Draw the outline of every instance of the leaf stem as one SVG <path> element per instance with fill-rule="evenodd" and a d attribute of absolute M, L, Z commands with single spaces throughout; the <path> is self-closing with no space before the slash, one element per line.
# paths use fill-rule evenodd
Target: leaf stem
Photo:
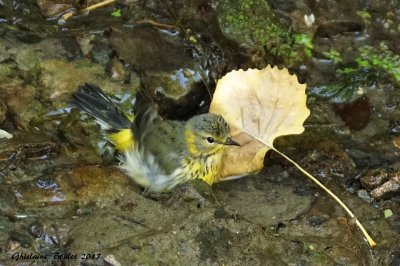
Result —
<path fill-rule="evenodd" d="M 305 170 L 298 164 L 294 161 L 284 154 L 282 153 L 271 145 L 267 145 L 273 150 L 290 162 L 305 175 L 309 178 L 334 199 L 348 214 L 352 219 L 355 219 L 356 223 L 356 224 L 362 232 L 367 241 L 371 248 L 375 247 L 376 243 L 370 236 L 359 220 L 355 216 L 351 210 L 347 207 L 343 201 L 330 190 L 326 187 L 317 179 Z"/>

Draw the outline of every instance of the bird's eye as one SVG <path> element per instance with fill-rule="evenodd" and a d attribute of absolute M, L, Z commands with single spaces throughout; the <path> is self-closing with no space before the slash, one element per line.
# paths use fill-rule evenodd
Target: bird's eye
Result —
<path fill-rule="evenodd" d="M 214 143 L 215 141 L 213 137 L 207 137 L 207 142 L 210 143 Z"/>

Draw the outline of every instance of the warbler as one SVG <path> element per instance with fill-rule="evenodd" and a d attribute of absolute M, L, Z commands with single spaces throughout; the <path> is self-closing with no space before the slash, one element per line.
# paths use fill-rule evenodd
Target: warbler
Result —
<path fill-rule="evenodd" d="M 73 96 L 72 104 L 82 111 L 95 118 L 96 122 L 107 132 L 108 138 L 123 155 L 119 157 L 120 161 L 120 168 L 124 170 L 129 177 L 149 191 L 159 192 L 171 189 L 180 183 L 194 179 L 201 179 L 210 185 L 217 181 L 218 174 L 221 167 L 221 159 L 227 145 L 234 145 L 239 146 L 239 144 L 230 138 L 230 130 L 229 126 L 222 116 L 209 113 L 194 116 L 187 121 L 167 120 L 160 117 L 157 113 L 155 105 L 142 93 L 137 93 L 134 114 L 134 119 L 125 114 L 112 99 L 108 96 L 97 86 L 90 84 L 84 84 Z"/>

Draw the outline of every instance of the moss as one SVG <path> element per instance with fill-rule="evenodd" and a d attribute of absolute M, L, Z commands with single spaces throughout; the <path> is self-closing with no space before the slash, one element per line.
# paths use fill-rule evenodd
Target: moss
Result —
<path fill-rule="evenodd" d="M 375 69 L 384 72 L 388 74 L 398 83 L 400 82 L 400 55 L 390 50 L 385 42 L 382 41 L 378 47 L 364 46 L 360 48 L 360 55 L 356 59 L 357 64 L 360 68 Z"/>
<path fill-rule="evenodd" d="M 329 99 L 334 102 L 352 102 L 363 94 L 362 87 L 368 87 L 377 82 L 393 82 L 400 86 L 400 54 L 395 53 L 390 49 L 385 41 L 381 41 L 378 46 L 365 45 L 359 48 L 351 66 L 337 69 L 336 81 L 329 84 L 325 84 L 321 86 L 317 86 L 311 89 L 311 93 Z M 339 52 L 333 49 L 323 54 L 330 59 L 336 64 L 341 63 L 342 58 Z"/>
<path fill-rule="evenodd" d="M 278 23 L 274 19 L 273 14 L 266 0 L 256 0 L 234 1 L 224 0 L 226 1 L 221 1 L 218 7 L 220 23 L 224 31 L 230 35 L 242 40 L 242 44 L 248 47 L 261 46 L 265 45 L 270 49 L 283 38 L 283 39 L 287 37 L 287 31 Z"/>
<path fill-rule="evenodd" d="M 11 77 L 15 76 L 15 73 L 17 69 L 17 67 L 15 63 L 3 63 L 1 64 L 0 65 L 0 76 L 2 79 L 7 77 Z"/>
<path fill-rule="evenodd" d="M 370 21 L 372 17 L 370 13 L 368 11 L 364 10 L 359 10 L 361 11 L 357 11 L 356 14 L 362 18 L 365 20 L 363 21 Z"/>
<path fill-rule="evenodd" d="M 242 1 L 222 0 L 217 6 L 218 17 L 221 29 L 227 37 L 234 40 L 251 52 L 257 52 L 264 50 L 268 54 L 280 59 L 287 66 L 291 66 L 306 57 L 311 57 L 312 51 L 312 39 L 310 35 L 306 34 L 291 34 L 289 27 L 280 22 L 277 18 L 266 0 L 246 0 Z"/>
<path fill-rule="evenodd" d="M 319 86 L 315 86 L 310 89 L 310 93 L 319 97 L 328 98 L 331 102 L 342 103 L 347 102 L 351 102 L 355 100 L 360 97 L 363 93 L 362 87 L 368 87 L 379 77 L 375 71 L 371 71 L 364 69 L 344 69 L 347 71 L 338 72 L 337 78 L 335 82 L 326 84 Z"/>
<path fill-rule="evenodd" d="M 342 57 L 340 52 L 334 49 L 330 49 L 330 50 L 324 53 L 324 55 L 328 58 L 333 61 L 334 64 L 338 64 L 338 63 L 342 62 Z"/>

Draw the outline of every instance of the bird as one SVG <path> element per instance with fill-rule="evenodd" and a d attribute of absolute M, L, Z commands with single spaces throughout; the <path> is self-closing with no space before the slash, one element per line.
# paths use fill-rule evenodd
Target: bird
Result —
<path fill-rule="evenodd" d="M 163 119 L 157 112 L 156 106 L 144 92 L 140 91 L 136 94 L 136 99 L 133 117 L 125 113 L 111 97 L 106 95 L 97 85 L 86 83 L 79 87 L 78 91 L 73 94 L 71 103 L 81 111 L 93 117 L 107 135 L 108 140 L 112 143 L 121 154 L 118 158 L 120 162 L 119 167 L 135 182 L 150 192 L 159 192 L 171 190 L 177 185 L 190 180 L 200 179 L 210 185 L 218 181 L 218 176 L 222 163 L 222 157 L 226 148 L 231 145 L 241 146 L 230 137 L 230 127 L 221 115 L 210 113 L 195 115 L 186 121 Z"/>

